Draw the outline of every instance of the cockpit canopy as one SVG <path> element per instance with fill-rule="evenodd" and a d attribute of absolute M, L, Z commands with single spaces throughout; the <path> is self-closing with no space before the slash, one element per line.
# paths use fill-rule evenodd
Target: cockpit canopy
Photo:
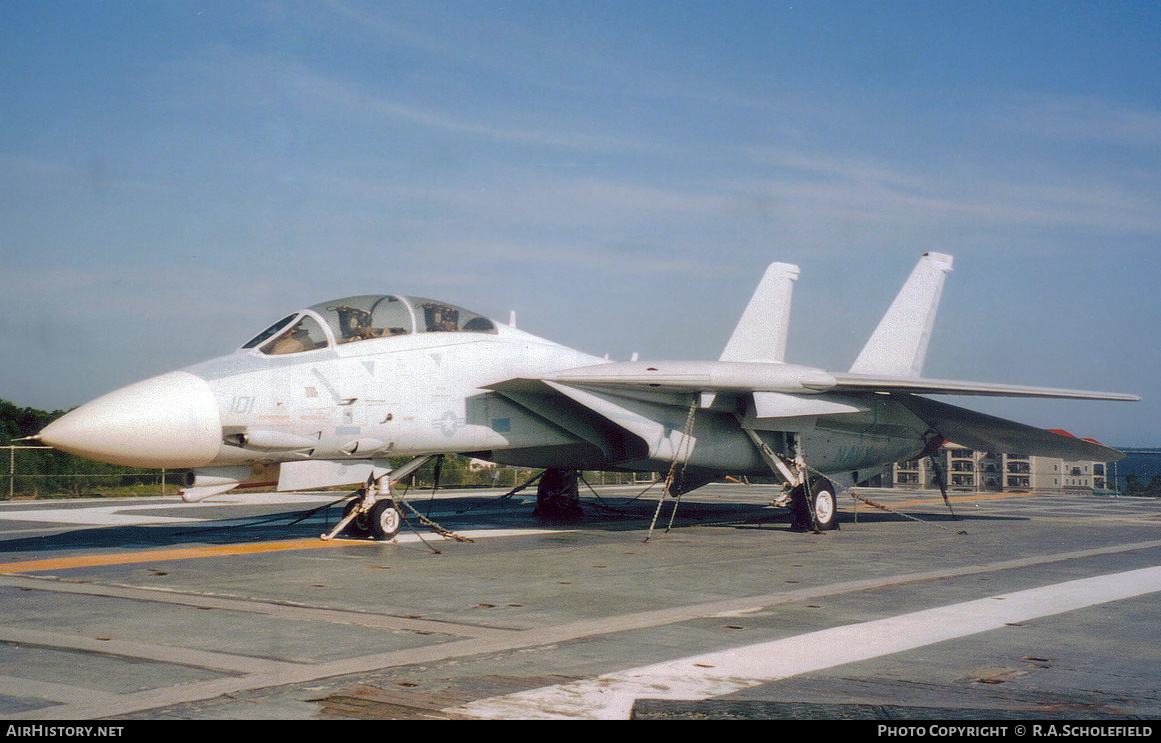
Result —
<path fill-rule="evenodd" d="M 425 298 L 382 295 L 363 295 L 318 304 L 282 319 L 243 345 L 241 349 L 257 349 L 266 355 L 279 355 L 316 350 L 330 346 L 416 333 L 447 332 L 496 333 L 495 323 L 485 317 L 461 308 Z"/>

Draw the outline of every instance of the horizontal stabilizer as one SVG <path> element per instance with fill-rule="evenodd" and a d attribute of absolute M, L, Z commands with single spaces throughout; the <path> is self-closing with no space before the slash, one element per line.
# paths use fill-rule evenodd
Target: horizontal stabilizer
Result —
<path fill-rule="evenodd" d="M 919 377 L 924 363 L 946 274 L 952 270 L 953 257 L 938 253 L 926 253 L 922 257 L 849 371 L 856 374 Z"/>
<path fill-rule="evenodd" d="M 1072 461 L 1080 460 L 1110 462 L 1122 459 L 1124 454 L 1101 444 L 1003 419 L 925 398 L 914 396 L 902 396 L 897 399 L 947 441 L 979 451 L 1059 458 Z"/>
<path fill-rule="evenodd" d="M 799 266 L 783 263 L 773 263 L 767 268 L 720 357 L 720 361 L 783 361 L 787 342 L 793 282 L 799 277 Z"/>

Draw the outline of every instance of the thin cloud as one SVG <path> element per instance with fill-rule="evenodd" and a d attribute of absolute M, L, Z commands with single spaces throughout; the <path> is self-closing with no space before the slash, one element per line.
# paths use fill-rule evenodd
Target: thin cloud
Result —
<path fill-rule="evenodd" d="M 1111 101 L 1084 96 L 1039 96 L 1021 95 L 1001 108 L 997 125 L 1008 130 L 1030 135 L 1086 142 L 1091 142 L 1154 150 L 1161 147 L 1161 111 L 1127 107 Z"/>
<path fill-rule="evenodd" d="M 650 149 L 650 143 L 617 136 L 598 134 L 566 126 L 555 128 L 491 121 L 484 117 L 470 118 L 443 110 L 415 104 L 362 83 L 323 73 L 300 62 L 219 46 L 208 55 L 181 63 L 178 77 L 190 81 L 175 92 L 174 101 L 186 110 L 234 108 L 276 112 L 290 106 L 297 117 L 320 123 L 338 117 L 363 127 L 381 130 L 383 119 L 421 129 L 509 144 L 608 153 Z"/>
<path fill-rule="evenodd" d="M 1070 182 L 1030 177 L 1027 181 L 1005 179 L 973 168 L 955 172 L 946 169 L 936 178 L 860 158 L 847 162 L 830 155 L 815 157 L 802 153 L 781 154 L 768 160 L 779 172 L 769 177 L 733 181 L 731 188 L 746 203 L 765 203 L 768 210 L 813 214 L 818 221 L 842 219 L 886 227 L 912 226 L 927 223 L 976 228 L 1028 227 L 1077 228 L 1150 236 L 1161 236 L 1161 204 L 1154 188 L 1132 182 Z"/>

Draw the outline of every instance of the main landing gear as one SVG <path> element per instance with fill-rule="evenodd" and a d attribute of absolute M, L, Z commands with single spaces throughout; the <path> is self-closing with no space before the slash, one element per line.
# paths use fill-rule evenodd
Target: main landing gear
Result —
<path fill-rule="evenodd" d="M 545 521 L 556 522 L 576 521 L 584 516 L 580 506 L 578 484 L 578 473 L 575 469 L 549 468 L 540 477 L 537 487 L 537 504 L 533 512 L 534 516 Z"/>
<path fill-rule="evenodd" d="M 770 469 L 784 481 L 785 492 L 774 501 L 774 505 L 789 508 L 791 516 L 791 528 L 795 531 L 826 531 L 839 529 L 836 490 L 833 482 L 820 475 L 812 475 L 805 462 L 801 442 L 796 434 L 785 433 L 785 453 L 781 454 L 774 452 L 755 430 L 742 425 L 742 430 L 751 440 L 757 450 Z M 739 423 L 743 422 L 739 414 Z"/>

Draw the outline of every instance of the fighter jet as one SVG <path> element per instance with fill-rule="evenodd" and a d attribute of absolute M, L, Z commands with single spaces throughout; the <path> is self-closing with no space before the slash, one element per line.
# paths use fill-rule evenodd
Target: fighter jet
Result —
<path fill-rule="evenodd" d="M 192 502 L 237 488 L 298 489 L 362 484 L 335 530 L 389 540 L 399 529 L 403 518 L 391 486 L 437 455 L 453 453 L 542 471 L 537 487 L 537 513 L 553 518 L 577 513 L 577 470 L 652 472 L 665 475 L 664 499 L 727 476 L 776 476 L 784 486 L 777 504 L 790 508 L 796 522 L 824 530 L 837 527 L 836 494 L 885 465 L 932 454 L 945 440 L 985 451 L 1114 462 L 1121 454 L 1101 444 L 1009 421 L 930 399 L 927 395 L 972 395 L 1128 401 L 1133 395 L 931 379 L 921 373 L 951 256 L 925 253 L 848 371 L 834 372 L 784 362 L 792 291 L 800 269 L 785 263 L 770 264 L 717 361 L 614 362 L 557 344 L 449 303 L 418 297 L 370 294 L 329 301 L 288 314 L 230 354 L 124 387 L 73 410 L 44 428 L 38 439 L 55 448 L 103 462 L 144 467 L 190 469 L 183 497 Z"/>

